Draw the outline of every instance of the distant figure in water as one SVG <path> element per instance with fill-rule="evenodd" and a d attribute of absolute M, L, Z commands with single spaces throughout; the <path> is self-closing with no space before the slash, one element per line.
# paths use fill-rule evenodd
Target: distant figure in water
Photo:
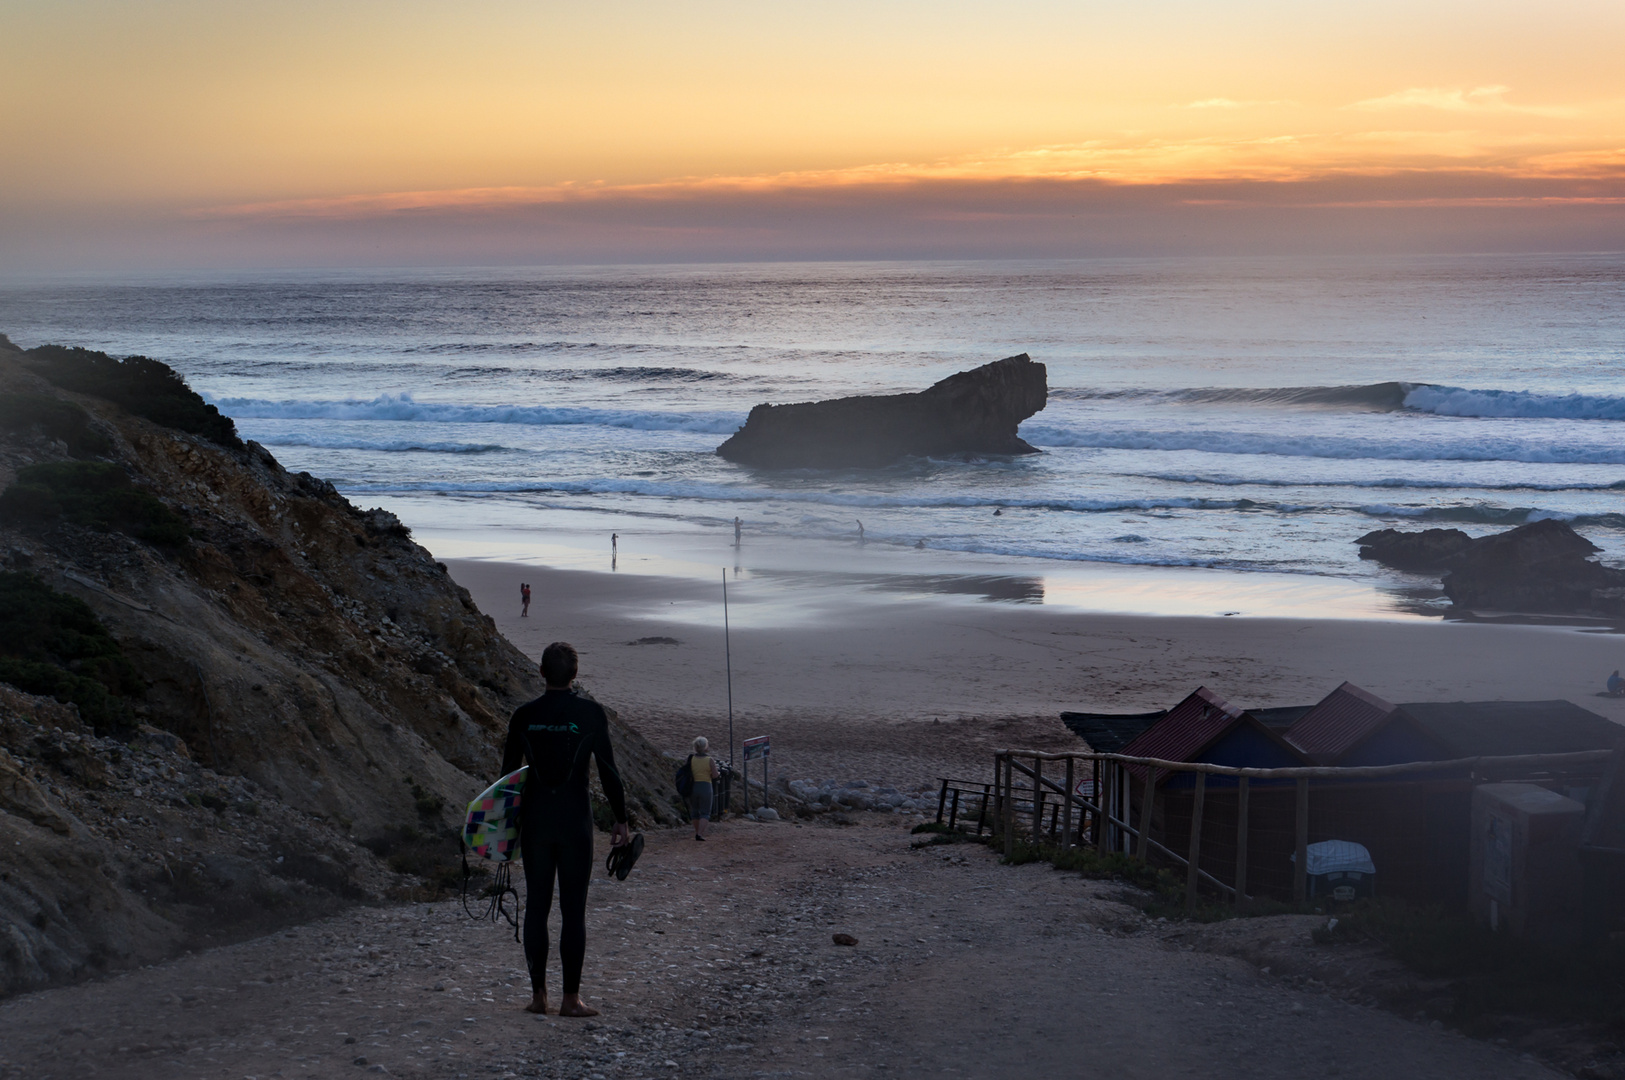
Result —
<path fill-rule="evenodd" d="M 993 516 L 1002 516 L 1002 508 L 998 508 L 993 512 Z"/>
<path fill-rule="evenodd" d="M 522 583 L 521 587 L 522 617 L 528 617 L 528 610 L 531 600 L 531 588 L 528 583 Z"/>
<path fill-rule="evenodd" d="M 1622 677 L 1619 669 L 1616 669 L 1607 680 L 1607 693 L 1613 697 L 1625 697 L 1625 678 Z"/>
<path fill-rule="evenodd" d="M 855 519 L 857 524 L 860 544 L 865 543 L 864 528 L 862 522 Z"/>
<path fill-rule="evenodd" d="M 735 547 L 737 547 L 741 544 L 742 523 L 741 519 L 736 516 L 733 522 L 734 536 Z"/>
<path fill-rule="evenodd" d="M 917 540 L 916 545 L 914 545 L 916 549 L 921 549 L 923 550 L 926 546 L 925 542 L 923 538 Z"/>

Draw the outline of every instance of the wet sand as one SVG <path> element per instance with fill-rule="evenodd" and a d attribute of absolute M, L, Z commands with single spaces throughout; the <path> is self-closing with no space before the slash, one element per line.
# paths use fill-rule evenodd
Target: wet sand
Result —
<path fill-rule="evenodd" d="M 1448 623 L 1433 620 L 1161 616 L 1102 613 L 999 592 L 1010 584 L 979 575 L 794 574 L 744 571 L 728 574 L 735 736 L 772 735 L 775 767 L 791 778 L 879 778 L 898 785 L 924 783 L 944 773 L 981 777 L 996 746 L 1055 748 L 1079 745 L 1057 718 L 1062 710 L 1140 711 L 1169 706 L 1200 684 L 1248 707 L 1312 703 L 1346 679 L 1392 701 L 1566 699 L 1625 724 L 1625 701 L 1595 696 L 1609 672 L 1625 663 L 1625 637 L 1566 628 Z M 447 560 L 451 572 L 511 640 L 533 657 L 551 640 L 570 640 L 582 653 L 582 680 L 666 750 L 682 751 L 695 734 L 726 740 L 727 695 L 720 572 L 714 585 L 687 576 L 552 568 L 490 560 Z M 519 582 L 535 590 L 530 619 L 519 618 Z"/>

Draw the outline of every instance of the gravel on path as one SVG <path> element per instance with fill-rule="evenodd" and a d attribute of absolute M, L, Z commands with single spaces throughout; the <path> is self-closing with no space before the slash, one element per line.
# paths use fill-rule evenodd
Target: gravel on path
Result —
<path fill-rule="evenodd" d="M 1116 897 L 1121 888 L 1034 865 L 1010 868 L 980 845 L 919 846 L 895 818 L 861 814 L 857 825 L 727 822 L 700 845 L 678 829 L 655 834 L 629 880 L 595 879 L 591 896 L 585 997 L 604 1012 L 594 1021 L 529 1016 L 523 958 L 510 929 L 470 921 L 455 902 L 352 909 L 323 921 L 92 983 L 31 994 L 0 1003 L 0 1076 L 6 1080 L 116 1077 L 122 1080 L 254 1080 L 385 1075 L 416 1078 L 949 1077 L 1460 1078 L 1551 1078 L 1560 1074 L 1504 1050 L 1291 986 L 1238 959 L 1191 951 Z M 837 932 L 857 938 L 855 947 L 833 944 Z"/>

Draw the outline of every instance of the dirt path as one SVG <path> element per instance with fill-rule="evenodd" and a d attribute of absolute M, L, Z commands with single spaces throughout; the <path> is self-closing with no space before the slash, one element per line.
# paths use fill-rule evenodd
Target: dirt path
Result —
<path fill-rule="evenodd" d="M 593 1023 L 520 1013 L 528 994 L 520 951 L 507 930 L 469 922 L 454 903 L 354 910 L 316 924 L 92 984 L 29 995 L 0 1005 L 0 1077 L 10 1080 L 103 1076 L 138 1080 L 316 1078 L 374 1075 L 429 1078 L 853 1077 L 946 1076 L 1214 1077 L 1533 1078 L 1559 1075 L 1504 1050 L 1291 987 L 1239 960 L 1187 950 L 1112 896 L 1114 888 L 1034 865 L 1008 869 L 974 844 L 918 850 L 896 820 L 879 817 L 853 825 L 729 822 L 702 845 L 675 831 L 654 836 L 631 879 L 594 881 L 585 993 L 604 1013 Z M 856 948 L 832 945 L 833 931 L 857 936 Z"/>

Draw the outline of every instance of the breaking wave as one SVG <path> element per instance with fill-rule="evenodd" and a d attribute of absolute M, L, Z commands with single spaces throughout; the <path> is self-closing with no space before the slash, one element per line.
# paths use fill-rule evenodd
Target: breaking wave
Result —
<path fill-rule="evenodd" d="M 1004 499 L 968 495 L 920 496 L 822 491 L 780 491 L 693 482 L 608 478 L 575 481 L 529 482 L 429 482 L 339 483 L 344 490 L 371 494 L 424 493 L 482 495 L 519 494 L 550 496 L 625 495 L 707 503 L 782 503 L 877 510 L 959 510 L 1024 509 L 1083 514 L 1172 511 L 1213 511 L 1297 515 L 1316 513 L 1490 524 L 1517 524 L 1551 518 L 1574 524 L 1625 529 L 1625 514 L 1573 515 L 1536 508 L 1474 504 L 1440 507 L 1409 507 L 1400 505 L 1306 504 L 1234 498 L 1177 497 L 1161 498 L 1066 498 Z M 1136 536 L 1121 542 L 1142 542 L 1145 538 Z"/>
<path fill-rule="evenodd" d="M 1464 479 L 1451 480 L 1393 477 L 1366 479 L 1297 480 L 1276 478 L 1250 478 L 1191 473 L 1125 473 L 1120 475 L 1161 481 L 1227 487 L 1387 489 L 1509 491 L 1541 491 L 1552 492 L 1625 490 L 1625 480 L 1610 482 L 1567 482 L 1509 481 L 1496 483 L 1480 482 Z"/>
<path fill-rule="evenodd" d="M 410 393 L 381 395 L 369 400 L 270 400 L 247 398 L 208 398 L 223 414 L 244 419 L 355 420 L 431 423 L 487 423 L 537 426 L 588 425 L 644 430 L 731 434 L 745 421 L 742 414 L 727 412 L 662 412 L 574 407 L 467 405 L 416 401 Z"/>
<path fill-rule="evenodd" d="M 361 450 L 387 452 L 419 452 L 461 454 L 479 454 L 513 450 L 500 444 L 482 444 L 409 440 L 371 440 L 297 433 L 263 436 L 256 440 L 266 446 Z"/>
<path fill-rule="evenodd" d="M 1496 418 L 1536 418 L 1625 421 L 1625 396 L 1573 394 L 1557 395 L 1505 390 L 1476 390 L 1434 385 L 1418 385 L 1405 394 L 1404 407 L 1408 410 L 1455 417 Z"/>
<path fill-rule="evenodd" d="M 1625 421 L 1625 395 L 1551 394 L 1517 390 L 1472 389 L 1432 384 L 1392 381 L 1366 385 L 1268 388 L 1192 388 L 1168 390 L 1136 389 L 1096 390 L 1084 388 L 1053 388 L 1049 396 L 1058 400 L 1099 401 L 1145 401 L 1153 403 L 1320 407 L 1373 411 L 1404 411 L 1463 418 L 1517 418 Z"/>
<path fill-rule="evenodd" d="M 1193 429 L 1170 431 L 1106 429 L 1090 431 L 1035 425 L 1022 425 L 1021 436 L 1037 446 L 1154 451 L 1195 451 L 1221 454 L 1350 459 L 1433 461 L 1512 461 L 1534 463 L 1625 465 L 1625 443 L 1590 445 L 1536 444 L 1515 439 L 1482 437 L 1454 442 L 1420 440 L 1409 442 L 1336 436 L 1319 436 Z"/>

